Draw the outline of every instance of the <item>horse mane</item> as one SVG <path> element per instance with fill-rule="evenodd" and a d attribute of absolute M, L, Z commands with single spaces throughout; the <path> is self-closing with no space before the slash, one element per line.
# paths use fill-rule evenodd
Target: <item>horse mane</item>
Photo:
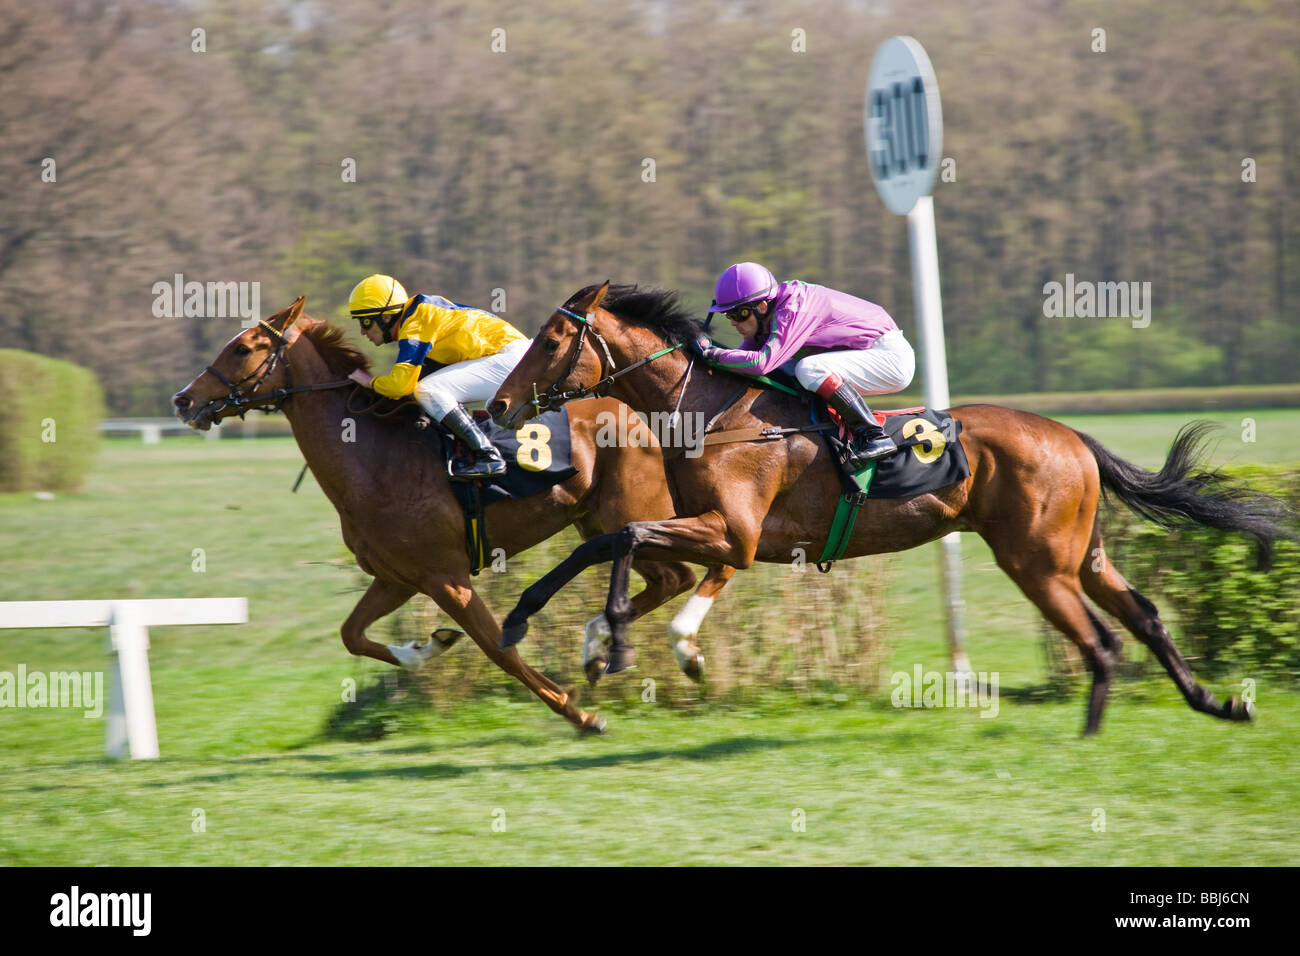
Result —
<path fill-rule="evenodd" d="M 301 324 L 302 334 L 307 336 L 316 347 L 322 359 L 333 374 L 346 377 L 353 371 L 360 369 L 370 373 L 370 363 L 368 358 L 348 340 L 344 330 L 323 320 L 313 320 L 310 324 L 305 322 Z"/>
<path fill-rule="evenodd" d="M 627 322 L 658 334 L 669 344 L 679 344 L 699 337 L 704 332 L 698 321 L 691 316 L 679 300 L 679 294 L 674 290 L 641 287 L 634 284 L 611 285 L 600 307 L 614 313 Z M 566 308 L 598 289 L 600 285 L 590 285 L 573 294 L 565 303 Z"/>

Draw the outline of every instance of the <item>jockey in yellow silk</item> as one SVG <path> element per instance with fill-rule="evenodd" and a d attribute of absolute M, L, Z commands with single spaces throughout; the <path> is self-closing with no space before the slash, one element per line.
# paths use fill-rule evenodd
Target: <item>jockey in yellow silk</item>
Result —
<path fill-rule="evenodd" d="M 350 293 L 349 313 L 360 322 L 363 334 L 375 345 L 396 341 L 399 345 L 398 358 L 389 374 L 372 378 L 359 370 L 349 376 L 381 395 L 398 400 L 412 394 L 428 414 L 450 430 L 471 450 L 474 459 L 470 464 L 454 463 L 452 477 L 465 480 L 497 476 L 507 472 L 504 460 L 461 403 L 490 399 L 532 342 L 504 319 L 486 311 L 456 303 L 440 296 L 420 294 L 408 297 L 402 286 L 390 276 L 375 274 L 363 279 Z M 420 378 L 424 361 L 431 360 L 445 366 Z"/>

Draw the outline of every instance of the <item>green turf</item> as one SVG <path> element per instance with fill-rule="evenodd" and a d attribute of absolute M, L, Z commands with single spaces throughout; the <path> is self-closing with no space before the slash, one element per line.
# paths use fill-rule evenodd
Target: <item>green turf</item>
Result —
<path fill-rule="evenodd" d="M 970 646 L 976 669 L 1000 672 L 999 716 L 982 719 L 976 709 L 895 709 L 885 688 L 878 694 L 815 706 L 780 693 L 748 706 L 669 706 L 670 680 L 658 702 L 608 707 L 611 735 L 582 741 L 539 704 L 519 699 L 504 676 L 489 699 L 431 710 L 419 731 L 373 743 L 328 742 L 320 732 L 347 679 L 370 682 L 384 667 L 346 655 L 336 633 L 360 582 L 343 549 L 334 512 L 309 478 L 299 496 L 288 494 L 301 460 L 292 441 L 172 439 L 152 448 L 126 439 L 108 441 L 85 491 L 43 502 L 25 494 L 0 496 L 0 600 L 248 595 L 253 618 L 249 626 L 153 629 L 151 654 L 163 760 L 111 762 L 102 758 L 102 723 L 70 710 L 0 709 L 0 864 L 497 864 L 592 863 L 1295 864 L 1298 788 L 1289 760 L 1300 725 L 1300 692 L 1266 683 L 1256 689 L 1261 718 L 1251 726 L 1219 722 L 1191 712 L 1164 678 L 1117 682 L 1101 736 L 1082 741 L 1083 699 L 1039 696 L 1045 673 L 1036 615 L 974 537 L 964 543 Z M 946 659 L 936 550 L 925 548 L 889 559 L 891 644 L 886 671 L 942 670 Z M 102 631 L 0 631 L 0 669 L 89 670 L 105 667 Z M 1182 417 L 1148 415 L 1070 420 L 1120 453 L 1154 466 Z M 1300 412 L 1259 412 L 1256 443 L 1241 460 L 1294 460 Z M 531 654 L 551 639 L 576 651 L 574 636 L 534 634 L 525 646 Z M 722 600 L 753 602 L 742 574 Z M 192 571 L 194 548 L 205 549 L 206 571 Z M 803 833 L 791 828 L 798 809 L 807 821 Z M 705 627 L 704 645 L 726 639 Z M 641 681 L 645 670 L 612 680 Z M 1220 697 L 1237 688 L 1218 681 Z"/>

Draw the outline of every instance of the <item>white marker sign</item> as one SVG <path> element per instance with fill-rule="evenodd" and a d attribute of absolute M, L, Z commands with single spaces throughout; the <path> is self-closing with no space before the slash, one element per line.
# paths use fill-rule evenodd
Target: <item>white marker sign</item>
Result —
<path fill-rule="evenodd" d="M 938 85 L 928 54 L 913 37 L 896 35 L 878 46 L 869 71 L 864 106 L 866 147 L 870 172 L 883 203 L 893 213 L 907 217 L 925 404 L 934 409 L 950 408 L 932 191 L 942 154 L 942 117 Z M 949 639 L 954 673 L 966 675 L 972 670 L 965 648 L 964 616 L 960 582 L 960 537 L 956 531 L 945 536 L 942 545 Z"/>
<path fill-rule="evenodd" d="M 881 199 L 892 213 L 906 215 L 921 197 L 929 195 L 937 174 L 942 145 L 942 118 L 938 86 L 928 55 L 916 40 L 907 36 L 896 36 L 882 43 L 875 54 L 868 77 L 865 102 L 866 143 L 871 174 Z"/>

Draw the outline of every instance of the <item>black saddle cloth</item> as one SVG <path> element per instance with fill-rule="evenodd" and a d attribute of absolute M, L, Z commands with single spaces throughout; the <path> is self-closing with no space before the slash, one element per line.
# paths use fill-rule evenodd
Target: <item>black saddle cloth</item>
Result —
<path fill-rule="evenodd" d="M 483 506 L 508 498 L 526 498 L 546 491 L 578 473 L 571 463 L 570 426 L 566 408 L 562 407 L 531 419 L 517 432 L 497 426 L 486 411 L 474 412 L 475 422 L 499 451 L 507 464 L 507 473 L 501 477 L 471 481 L 452 481 L 452 487 L 463 507 L 469 508 L 473 501 L 474 485 L 478 486 L 479 503 Z M 440 455 L 448 462 L 471 460 L 467 450 L 446 428 L 435 426 Z"/>

